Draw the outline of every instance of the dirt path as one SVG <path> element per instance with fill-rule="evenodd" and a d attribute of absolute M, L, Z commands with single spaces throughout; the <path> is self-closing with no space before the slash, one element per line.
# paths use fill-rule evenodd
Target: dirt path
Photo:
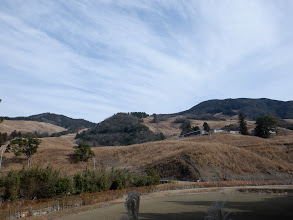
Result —
<path fill-rule="evenodd" d="M 240 188 L 247 188 L 245 187 L 229 187 L 225 188 L 208 188 L 198 189 L 178 190 L 154 193 L 141 196 L 140 212 L 139 217 L 140 220 L 159 219 L 166 220 L 185 219 L 189 220 L 200 219 L 204 219 L 205 212 L 213 201 L 226 201 L 225 211 L 233 212 L 237 213 L 234 219 L 249 219 L 253 220 L 260 219 L 293 219 L 293 212 L 292 208 L 293 200 L 293 196 L 286 194 L 277 194 L 241 193 L 237 191 Z M 67 210 L 49 215 L 40 219 L 54 219 L 77 220 L 118 220 L 126 215 L 123 198 L 117 200 L 89 207 L 86 210 L 81 208 L 73 210 Z M 265 188 L 283 189 L 288 188 L 293 190 L 293 186 L 273 186 L 269 187 L 246 187 L 258 189 L 260 188 L 267 189 Z"/>

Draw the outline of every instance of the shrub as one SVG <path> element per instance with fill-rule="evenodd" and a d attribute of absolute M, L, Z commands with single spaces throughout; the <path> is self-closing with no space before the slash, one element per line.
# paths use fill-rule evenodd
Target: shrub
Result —
<path fill-rule="evenodd" d="M 67 177 L 62 177 L 64 178 L 59 178 L 56 183 L 55 188 L 56 186 L 56 190 L 55 194 L 58 195 L 62 195 L 71 194 L 69 193 L 73 192 L 73 187 L 72 180 Z"/>
<path fill-rule="evenodd" d="M 24 199 L 45 198 L 49 198 L 54 196 L 63 195 L 67 194 L 72 192 L 72 181 L 67 177 L 61 177 L 58 171 L 55 171 L 51 168 L 42 169 L 36 168 L 31 168 L 33 169 L 25 170 L 23 169 L 19 171 L 10 171 L 6 176 L 1 178 L 0 184 L 3 189 L 4 193 L 2 196 L 4 200 L 14 200 L 22 198 Z"/>
<path fill-rule="evenodd" d="M 74 152 L 73 157 L 75 161 L 82 161 L 80 162 L 89 161 L 87 160 L 91 158 L 95 155 L 94 153 L 91 149 L 90 145 L 89 145 L 85 143 L 81 143 L 77 146 L 72 147 L 76 149 Z"/>
<path fill-rule="evenodd" d="M 13 201 L 18 199 L 20 191 L 20 176 L 18 172 L 14 171 L 10 171 L 6 177 L 4 178 L 3 179 L 2 183 L 4 187 L 4 199 L 7 200 Z"/>
<path fill-rule="evenodd" d="M 84 172 L 75 174 L 73 178 L 74 186 L 75 190 L 75 194 L 86 193 L 91 193 L 103 191 L 109 189 L 109 185 L 108 176 L 105 170 L 103 169 L 92 171 L 88 169 L 87 168 Z"/>
<path fill-rule="evenodd" d="M 155 169 L 147 169 L 146 172 L 146 174 L 148 177 L 147 185 L 156 185 L 160 183 L 160 179 L 159 175 Z"/>
<path fill-rule="evenodd" d="M 239 131 L 239 125 L 237 124 L 228 124 L 230 125 L 226 125 L 220 129 L 225 130 L 229 131 L 232 130 L 233 131 L 234 130 L 235 131 Z"/>
<path fill-rule="evenodd" d="M 78 173 L 74 175 L 73 179 L 74 193 L 76 194 L 80 194 L 84 191 L 83 188 L 83 179 L 81 174 L 79 173 Z"/>
<path fill-rule="evenodd" d="M 37 167 L 27 170 L 23 169 L 19 171 L 10 171 L 7 175 L 0 178 L 0 195 L 5 200 L 9 200 L 43 198 L 48 198 L 56 196 L 71 194 L 92 193 L 109 190 L 109 189 L 113 190 L 126 188 L 137 187 L 159 184 L 159 176 L 155 170 L 149 169 L 144 173 L 140 175 L 132 173 L 126 171 L 116 170 L 114 168 L 109 172 L 104 169 L 91 170 L 87 169 L 81 173 L 76 173 L 73 177 L 73 179 L 66 177 L 60 175 L 59 171 L 56 171 L 51 168 L 41 169 Z"/>
<path fill-rule="evenodd" d="M 21 170 L 20 173 L 21 177 L 21 181 L 20 185 L 21 191 L 20 197 L 27 199 L 40 198 L 49 198 L 54 196 L 63 195 L 72 192 L 72 182 L 66 177 L 61 177 L 59 171 L 56 171 L 51 168 L 41 169 L 37 168 L 33 168 L 29 170 Z"/>

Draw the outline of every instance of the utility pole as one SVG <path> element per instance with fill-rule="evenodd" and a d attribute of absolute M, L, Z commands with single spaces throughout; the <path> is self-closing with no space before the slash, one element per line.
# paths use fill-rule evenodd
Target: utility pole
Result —
<path fill-rule="evenodd" d="M 94 168 L 95 171 L 96 158 L 93 158 Z"/>

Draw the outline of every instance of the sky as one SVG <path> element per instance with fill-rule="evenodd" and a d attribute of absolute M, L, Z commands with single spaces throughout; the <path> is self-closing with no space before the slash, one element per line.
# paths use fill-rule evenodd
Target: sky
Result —
<path fill-rule="evenodd" d="M 81 118 L 94 122 L 99 122 L 118 112 L 142 111 L 149 114 L 158 113 L 173 113 L 186 110 L 203 101 L 214 99 L 237 98 L 268 98 L 286 101 L 293 100 L 293 27 L 293 1 L 288 0 L 142 0 L 49 0 L 0 0 L 0 100 L 0 116 L 27 116 L 47 112 L 61 114 L 74 118 Z"/>

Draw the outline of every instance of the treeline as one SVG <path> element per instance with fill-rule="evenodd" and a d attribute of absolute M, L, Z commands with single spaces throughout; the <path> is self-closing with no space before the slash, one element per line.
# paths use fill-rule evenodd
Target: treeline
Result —
<path fill-rule="evenodd" d="M 6 143 L 8 141 L 13 139 L 17 137 L 22 137 L 22 133 L 19 131 L 18 133 L 15 129 L 9 136 L 7 132 L 3 133 L 0 132 L 0 147 Z"/>
<path fill-rule="evenodd" d="M 182 135 L 195 131 L 199 130 L 201 129 L 197 126 L 195 126 L 191 127 L 191 121 L 189 119 L 183 118 L 177 118 L 172 122 L 176 124 L 181 124 L 180 129 L 181 127 L 182 131 L 180 135 Z"/>
<path fill-rule="evenodd" d="M 256 99 L 240 98 L 238 99 L 212 100 L 206 101 L 199 104 L 186 111 L 178 113 L 178 115 L 198 115 L 209 114 L 214 115 L 220 113 L 230 116 L 236 115 L 241 112 L 246 115 L 247 118 L 251 120 L 251 119 L 255 120 L 259 117 L 268 115 L 275 116 L 279 117 L 283 119 L 287 118 L 293 118 L 293 101 L 287 101 L 287 102 L 268 99 L 263 98 L 261 99 Z"/>
<path fill-rule="evenodd" d="M 12 118 L 6 117 L 3 119 L 8 120 L 18 120 L 33 121 L 44 122 L 52 124 L 72 130 L 76 130 L 76 131 L 81 129 L 86 128 L 94 127 L 96 124 L 83 119 L 75 119 L 67 117 L 67 116 L 50 113 L 41 113 L 43 114 L 34 115 L 26 117 L 18 117 Z"/>
<path fill-rule="evenodd" d="M 80 142 L 86 142 L 94 147 L 101 146 L 124 146 L 134 144 L 144 143 L 144 142 L 161 140 L 165 139 L 164 135 L 161 133 L 158 134 L 150 131 L 148 127 L 142 124 L 142 119 L 127 113 L 118 113 L 100 123 L 95 127 L 76 135 L 76 139 L 80 139 Z"/>
<path fill-rule="evenodd" d="M 20 199 L 31 199 L 50 198 L 56 196 L 71 195 L 75 195 L 83 193 L 91 193 L 109 190 L 113 190 L 127 188 L 154 185 L 159 184 L 159 176 L 155 170 L 151 169 L 147 170 L 142 174 L 136 174 L 112 168 L 110 172 L 105 169 L 90 170 L 88 169 L 81 173 L 77 173 L 72 177 L 65 176 L 61 175 L 59 171 L 54 170 L 50 168 L 43 169 L 39 168 L 33 168 L 27 170 L 23 169 L 19 171 L 10 171 L 7 175 L 0 178 L 0 196 L 3 201 L 12 201 Z"/>
<path fill-rule="evenodd" d="M 35 131 L 36 132 L 31 132 L 25 133 L 25 136 L 28 137 L 38 138 L 51 137 L 60 137 L 60 136 L 73 133 L 78 132 L 79 128 L 70 128 L 70 129 L 60 132 L 56 132 L 52 134 L 50 134 L 46 132 L 42 133 Z"/>
<path fill-rule="evenodd" d="M 3 133 L 0 132 L 0 147 L 6 143 L 6 142 L 11 140 L 15 138 L 22 138 L 20 137 L 27 138 L 36 138 L 53 137 L 58 137 L 62 135 L 69 134 L 67 133 L 72 133 L 72 131 L 66 131 L 55 133 L 54 133 L 50 135 L 46 132 L 44 133 L 40 133 L 36 131 L 35 132 L 31 132 L 23 133 L 21 131 L 17 131 L 15 130 L 9 134 L 7 132 Z"/>
<path fill-rule="evenodd" d="M 129 114 L 136 117 L 140 119 L 145 118 L 149 116 L 147 113 L 143 112 L 130 112 Z"/>
<path fill-rule="evenodd" d="M 268 138 L 273 134 L 277 134 L 278 132 L 278 127 L 281 127 L 292 130 L 293 126 L 293 124 L 277 117 L 271 116 L 261 116 L 263 117 L 258 117 L 255 124 L 256 126 L 252 132 L 250 133 L 253 135 L 264 138 Z M 239 131 L 240 134 L 245 135 L 249 135 L 248 127 L 247 126 L 246 116 L 242 113 L 240 112 L 238 116 L 238 124 L 233 124 L 227 125 L 221 128 L 222 130 L 231 131 Z M 184 117 L 179 117 L 181 118 L 177 118 L 172 122 L 176 124 L 181 124 L 180 128 L 182 129 L 181 135 L 182 135 L 195 131 L 199 130 L 198 126 L 191 127 L 191 123 L 190 120 Z M 203 127 L 206 132 L 210 132 L 211 129 L 208 123 L 204 122 Z"/>
<path fill-rule="evenodd" d="M 293 130 L 293 123 L 291 123 L 282 119 L 278 118 L 276 118 L 277 124 L 278 126 L 283 128 Z"/>
<path fill-rule="evenodd" d="M 3 133 L 0 132 L 0 146 L 2 146 L 5 142 L 13 139 L 17 137 L 30 138 L 36 138 L 53 137 L 60 137 L 60 136 L 68 134 L 77 132 L 77 130 L 75 129 L 70 129 L 65 131 L 59 132 L 55 132 L 57 133 L 50 134 L 46 132 L 41 133 L 36 131 L 35 132 L 31 132 L 23 133 L 19 131 L 14 130 L 9 136 L 7 132 Z"/>

